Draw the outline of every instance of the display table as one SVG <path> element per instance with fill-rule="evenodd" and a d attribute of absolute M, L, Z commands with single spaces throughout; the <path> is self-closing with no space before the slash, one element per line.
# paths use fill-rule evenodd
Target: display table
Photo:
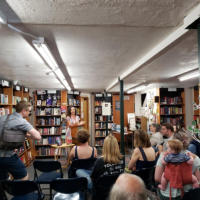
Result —
<path fill-rule="evenodd" d="M 76 144 L 69 144 L 63 143 L 62 145 L 58 146 L 57 144 L 51 145 L 51 147 L 56 149 L 55 151 L 54 160 L 58 160 L 59 158 L 59 157 L 63 156 L 65 161 L 67 162 L 64 162 L 63 167 L 67 166 L 65 167 L 67 167 L 69 163 L 69 154 L 71 150 L 71 148 Z M 62 155 L 62 151 L 63 149 L 63 153 Z"/>

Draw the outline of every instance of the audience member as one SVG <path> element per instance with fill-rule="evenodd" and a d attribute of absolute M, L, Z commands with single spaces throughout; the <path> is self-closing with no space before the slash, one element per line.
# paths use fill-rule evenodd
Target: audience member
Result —
<path fill-rule="evenodd" d="M 181 141 L 183 145 L 183 149 L 182 153 L 186 153 L 189 152 L 185 149 L 187 149 L 191 139 L 189 135 L 187 135 L 187 133 L 182 130 L 176 133 L 175 133 L 173 138 Z M 159 183 L 161 182 L 161 178 L 164 170 L 164 167 L 162 163 L 163 158 L 164 154 L 162 153 L 159 158 L 156 166 L 155 175 L 155 181 L 159 182 Z M 167 190 L 162 191 L 161 189 L 159 192 L 160 198 L 161 200 L 170 199 L 170 187 L 168 182 L 166 189 Z M 196 155 L 192 154 L 191 154 L 194 160 L 194 162 L 192 168 L 192 172 L 193 174 L 197 171 L 195 170 L 199 170 L 200 166 L 200 160 Z M 181 189 L 171 188 L 171 199 L 181 199 Z M 184 192 L 185 192 L 189 191 L 192 187 L 192 184 L 188 184 L 183 187 Z M 197 177 L 198 181 L 200 181 L 200 177 L 198 174 Z"/>
<path fill-rule="evenodd" d="M 199 187 L 199 183 L 198 182 L 197 177 L 192 174 L 193 157 L 188 153 L 182 153 L 183 146 L 182 142 L 176 139 L 173 139 L 168 141 L 167 146 L 167 150 L 164 154 L 163 158 L 162 163 L 165 168 L 165 170 L 168 170 L 167 173 L 164 172 L 161 179 L 161 183 L 158 187 L 162 190 L 165 190 L 167 185 L 168 179 L 171 183 L 173 181 L 174 186 L 175 185 L 184 185 L 185 180 L 182 180 L 178 177 L 185 177 L 181 175 L 187 170 L 187 175 L 186 181 L 188 181 L 188 183 L 193 183 L 193 188 L 197 188 Z M 178 166 L 179 164 L 180 168 L 176 167 L 174 167 L 174 165 Z M 196 170 L 196 173 L 198 173 L 198 170 Z"/>
<path fill-rule="evenodd" d="M 7 115 L 0 117 L 0 134 L 2 137 L 5 126 L 7 130 L 20 131 L 25 135 L 34 139 L 39 140 L 41 139 L 40 133 L 35 129 L 32 126 L 26 119 L 29 115 L 31 111 L 31 104 L 25 101 L 20 101 L 16 106 L 16 112 L 10 115 Z M 25 166 L 18 156 L 14 150 L 17 147 L 14 147 L 8 143 L 4 142 L 2 138 L 1 137 L 0 143 L 0 180 L 7 179 L 8 177 L 8 173 L 10 173 L 13 177 L 15 179 L 27 180 L 28 176 L 27 171 Z M 22 146 L 21 142 L 19 145 Z M 24 139 L 25 141 L 25 136 Z"/>
<path fill-rule="evenodd" d="M 124 172 L 124 164 L 123 157 L 120 153 L 119 146 L 117 140 L 114 136 L 110 134 L 105 138 L 103 146 L 103 150 L 102 157 L 98 158 L 96 162 L 95 163 L 91 177 L 94 183 L 96 182 L 98 178 L 103 176 L 105 175 L 109 175 L 120 174 Z"/>
<path fill-rule="evenodd" d="M 132 155 L 130 162 L 129 160 L 128 169 L 131 170 L 141 170 L 145 168 L 149 168 L 154 166 L 156 162 L 156 154 L 155 150 L 151 147 L 150 139 L 148 134 L 141 130 L 139 130 L 135 132 L 134 137 L 134 144 L 135 148 Z"/>
<path fill-rule="evenodd" d="M 129 174 L 121 174 L 118 178 L 112 189 L 110 193 L 109 200 L 147 200 L 147 194 L 144 183 L 142 180 L 142 179 L 135 175 Z"/>
<path fill-rule="evenodd" d="M 88 143 L 90 135 L 87 130 L 83 129 L 82 129 L 78 131 L 77 135 L 77 139 L 80 145 L 78 146 L 73 147 L 70 153 L 69 158 L 72 162 L 73 159 L 86 159 L 93 158 L 97 157 L 97 151 L 95 147 L 91 147 Z M 92 182 L 90 177 L 92 170 L 93 169 L 89 168 L 87 169 L 80 169 L 76 170 L 76 175 L 79 177 L 86 177 L 88 181 L 88 189 L 92 189 Z"/>
<path fill-rule="evenodd" d="M 160 132 L 160 125 L 158 124 L 154 124 L 156 123 L 150 125 L 150 132 L 152 133 L 150 139 L 151 145 L 155 147 L 157 147 L 157 145 L 159 145 L 163 143 L 163 136 Z"/>
<path fill-rule="evenodd" d="M 164 143 L 163 144 L 163 149 L 165 152 L 167 148 L 166 145 L 168 140 L 172 139 L 174 134 L 174 130 L 172 125 L 168 123 L 163 123 L 161 126 L 161 133 L 163 136 Z"/>

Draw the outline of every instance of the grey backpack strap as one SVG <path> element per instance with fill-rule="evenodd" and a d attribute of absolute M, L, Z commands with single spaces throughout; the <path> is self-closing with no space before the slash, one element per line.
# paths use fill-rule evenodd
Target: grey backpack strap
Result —
<path fill-rule="evenodd" d="M 8 122 L 10 115 L 11 114 L 8 114 L 5 121 L 3 125 L 1 139 L 2 137 L 2 141 L 4 137 L 4 130 Z"/>

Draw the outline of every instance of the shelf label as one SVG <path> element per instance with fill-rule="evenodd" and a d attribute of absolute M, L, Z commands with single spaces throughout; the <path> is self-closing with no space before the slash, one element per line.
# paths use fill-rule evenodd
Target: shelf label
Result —
<path fill-rule="evenodd" d="M 81 93 L 78 91 L 74 91 L 73 94 L 75 95 L 79 95 Z"/>
<path fill-rule="evenodd" d="M 27 92 L 30 90 L 28 88 L 24 88 L 24 91 Z"/>
<path fill-rule="evenodd" d="M 99 93 L 94 95 L 97 97 L 103 97 L 103 94 Z"/>
<path fill-rule="evenodd" d="M 168 88 L 168 91 L 175 92 L 178 90 L 175 88 Z"/>
<path fill-rule="evenodd" d="M 2 86 L 10 87 L 9 86 L 9 81 L 3 80 L 2 81 Z"/>
<path fill-rule="evenodd" d="M 18 91 L 20 91 L 20 86 L 17 86 L 17 84 L 15 89 Z"/>
<path fill-rule="evenodd" d="M 47 90 L 47 93 L 50 94 L 56 94 L 56 90 Z"/>

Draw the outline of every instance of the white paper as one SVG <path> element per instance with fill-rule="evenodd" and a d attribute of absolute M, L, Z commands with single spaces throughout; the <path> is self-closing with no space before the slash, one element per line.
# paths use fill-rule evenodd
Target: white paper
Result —
<path fill-rule="evenodd" d="M 111 115 L 111 103 L 109 102 L 103 102 L 102 105 L 102 114 L 103 116 L 107 116 Z"/>

